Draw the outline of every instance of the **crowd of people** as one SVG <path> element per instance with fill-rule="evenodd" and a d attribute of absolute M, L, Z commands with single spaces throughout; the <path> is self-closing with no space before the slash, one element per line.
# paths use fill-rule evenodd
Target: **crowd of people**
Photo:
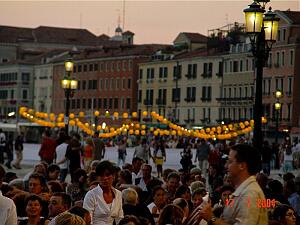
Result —
<path fill-rule="evenodd" d="M 137 139 L 137 145 L 134 150 L 133 158 L 129 160 L 126 156 L 127 138 L 122 136 L 117 138 L 113 144 L 117 146 L 118 162 L 104 160 L 105 154 L 105 141 L 100 138 L 97 132 L 91 137 L 83 137 L 76 133 L 70 136 L 61 131 L 55 140 L 52 136 L 50 130 L 45 130 L 39 154 L 41 160 L 29 173 L 22 178 L 17 178 L 14 173 L 5 171 L 4 167 L 0 165 L 0 224 L 7 225 L 158 225 L 206 225 L 296 225 L 300 224 L 300 174 L 295 176 L 291 171 L 299 167 L 298 154 L 300 150 L 300 143 L 293 146 L 286 143 L 282 147 L 270 146 L 266 140 L 261 149 L 257 149 L 245 140 L 239 143 L 233 141 L 229 143 L 208 141 L 203 139 L 193 139 L 167 140 L 162 137 L 145 138 Z M 179 147 L 183 149 L 178 160 L 182 168 L 178 170 L 170 168 L 164 168 L 164 163 L 167 159 L 166 147 Z M 24 138 L 21 133 L 16 140 L 11 142 L 4 140 L 5 145 L 22 153 Z M 269 177 L 271 169 L 282 166 L 283 172 L 282 181 Z M 5 164 L 0 155 L 0 163 L 9 168 L 12 161 L 10 157 Z M 21 168 L 20 162 L 12 164 L 16 168 Z M 192 149 L 196 149 L 194 155 Z"/>

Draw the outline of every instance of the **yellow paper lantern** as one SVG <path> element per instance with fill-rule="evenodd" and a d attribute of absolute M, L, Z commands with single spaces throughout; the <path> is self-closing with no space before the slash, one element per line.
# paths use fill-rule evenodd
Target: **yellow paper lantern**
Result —
<path fill-rule="evenodd" d="M 129 131 L 130 136 L 131 135 L 135 132 L 131 129 Z"/>
<path fill-rule="evenodd" d="M 175 136 L 176 135 L 176 131 L 174 130 L 172 130 L 171 133 L 171 135 Z"/>
<path fill-rule="evenodd" d="M 153 132 L 154 130 L 154 128 L 152 127 L 150 127 L 150 131 Z"/>
<path fill-rule="evenodd" d="M 72 112 L 70 115 L 69 113 L 69 118 L 72 119 L 76 118 L 75 117 L 75 116 Z"/>
<path fill-rule="evenodd" d="M 146 125 L 142 125 L 141 127 L 143 131 L 144 130 L 146 129 Z"/>
<path fill-rule="evenodd" d="M 89 123 L 85 123 L 85 125 L 84 123 L 85 127 L 89 127 Z"/>
<path fill-rule="evenodd" d="M 123 113 L 123 118 L 126 119 L 128 118 L 128 113 L 126 112 Z"/>
<path fill-rule="evenodd" d="M 133 118 L 137 118 L 137 112 L 132 112 L 132 116 Z"/>
<path fill-rule="evenodd" d="M 99 111 L 95 111 L 94 114 L 97 118 L 100 114 L 100 112 Z"/>
<path fill-rule="evenodd" d="M 210 128 L 206 128 L 205 131 L 207 133 L 209 133 L 210 132 Z"/>
<path fill-rule="evenodd" d="M 159 132 L 156 130 L 153 132 L 154 136 L 157 136 Z"/>
<path fill-rule="evenodd" d="M 113 115 L 116 119 L 117 118 L 119 117 L 119 113 L 118 112 L 114 112 Z"/>
<path fill-rule="evenodd" d="M 135 130 L 135 135 L 139 135 L 140 133 L 140 131 L 139 130 Z"/>
<path fill-rule="evenodd" d="M 145 117 L 149 114 L 148 113 L 147 111 L 143 111 L 142 115 Z"/>
<path fill-rule="evenodd" d="M 82 118 L 85 116 L 84 112 L 80 111 L 82 112 L 79 112 L 79 117 Z"/>
<path fill-rule="evenodd" d="M 70 126 L 75 126 L 75 121 L 74 120 L 70 120 L 69 123 Z"/>
<path fill-rule="evenodd" d="M 135 124 L 135 128 L 138 129 L 140 128 L 140 124 L 136 123 L 138 124 Z"/>
<path fill-rule="evenodd" d="M 182 132 L 180 131 L 177 132 L 178 136 L 182 136 Z"/>
<path fill-rule="evenodd" d="M 111 126 L 110 131 L 111 133 L 115 131 L 116 130 L 112 127 Z"/>
<path fill-rule="evenodd" d="M 144 136 L 146 133 L 145 129 L 144 131 L 143 129 L 141 132 L 141 136 L 142 134 Z"/>
<path fill-rule="evenodd" d="M 164 118 L 162 122 L 164 123 L 162 124 L 167 124 L 168 122 L 168 120 Z"/>
<path fill-rule="evenodd" d="M 108 118 L 110 117 L 110 115 L 109 111 L 106 111 L 105 113 L 105 117 Z"/>

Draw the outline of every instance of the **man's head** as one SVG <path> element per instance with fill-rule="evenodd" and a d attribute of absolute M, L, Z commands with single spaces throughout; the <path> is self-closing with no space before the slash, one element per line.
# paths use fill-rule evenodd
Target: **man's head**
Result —
<path fill-rule="evenodd" d="M 124 203 L 125 204 L 136 205 L 138 202 L 138 195 L 136 191 L 132 188 L 127 188 L 122 191 L 122 196 Z"/>
<path fill-rule="evenodd" d="M 58 166 L 59 165 L 53 164 L 49 166 L 48 169 L 48 180 L 57 180 L 59 176 L 60 172 L 60 167 Z"/>
<path fill-rule="evenodd" d="M 254 175 L 260 171 L 261 167 L 261 157 L 259 151 L 255 148 L 249 145 L 243 144 L 239 144 L 231 147 L 228 160 L 226 164 L 227 169 L 229 174 L 232 179 L 233 183 L 235 184 L 239 182 L 244 179 L 247 179 L 249 176 Z"/>
<path fill-rule="evenodd" d="M 56 192 L 51 196 L 48 208 L 49 210 L 49 215 L 50 217 L 54 217 L 63 212 L 67 211 L 71 206 L 71 197 L 67 194 L 63 192 Z"/>
<path fill-rule="evenodd" d="M 37 194 L 38 195 L 40 194 L 47 189 L 46 180 L 42 175 L 35 173 L 33 173 L 29 178 L 28 182 L 29 188 L 29 193 Z"/>
<path fill-rule="evenodd" d="M 132 168 L 133 172 L 137 174 L 140 170 L 143 163 L 143 160 L 142 159 L 138 157 L 134 157 L 132 160 Z"/>
<path fill-rule="evenodd" d="M 142 169 L 142 176 L 146 178 L 147 178 L 151 177 L 152 167 L 150 164 L 143 164 Z"/>

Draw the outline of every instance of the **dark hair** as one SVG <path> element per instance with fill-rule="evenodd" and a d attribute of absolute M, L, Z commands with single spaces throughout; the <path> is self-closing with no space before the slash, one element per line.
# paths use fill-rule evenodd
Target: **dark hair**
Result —
<path fill-rule="evenodd" d="M 174 178 L 178 180 L 179 181 L 180 181 L 180 177 L 178 173 L 176 172 L 171 172 L 169 175 L 168 173 L 167 180 L 171 180 L 169 179 Z"/>
<path fill-rule="evenodd" d="M 165 191 L 163 187 L 159 186 L 157 186 L 153 188 L 152 191 L 152 197 L 155 197 L 153 196 L 157 193 L 156 192 L 160 190 Z"/>
<path fill-rule="evenodd" d="M 61 197 L 62 201 L 62 204 L 67 206 L 68 210 L 71 206 L 72 201 L 70 195 L 64 192 L 56 192 L 51 196 Z"/>
<path fill-rule="evenodd" d="M 46 188 L 47 190 L 46 178 L 40 174 L 38 173 L 35 173 L 31 174 L 28 180 L 29 183 L 30 179 L 37 179 L 39 180 L 41 185 L 43 188 L 44 189 Z"/>
<path fill-rule="evenodd" d="M 165 206 L 161 212 L 159 217 L 158 220 L 157 225 L 162 225 L 169 224 L 176 225 L 180 225 L 182 224 L 182 220 L 184 216 L 183 210 L 178 206 L 177 205 L 169 204 Z"/>
<path fill-rule="evenodd" d="M 178 206 L 183 210 L 187 207 L 189 206 L 187 201 L 183 198 L 176 198 L 173 202 L 173 204 Z"/>
<path fill-rule="evenodd" d="M 127 185 L 128 184 L 132 184 L 132 176 L 131 172 L 127 169 L 122 170 L 120 171 L 120 175 L 119 176 L 123 178 Z"/>
<path fill-rule="evenodd" d="M 86 178 L 87 178 L 87 174 L 85 170 L 80 168 L 79 168 L 75 170 L 73 174 L 73 182 L 79 182 L 79 180 L 82 176 Z"/>
<path fill-rule="evenodd" d="M 134 157 L 132 160 L 132 164 L 133 164 L 138 161 L 143 161 L 143 159 L 139 157 Z"/>
<path fill-rule="evenodd" d="M 112 175 L 116 174 L 115 173 L 116 168 L 115 167 L 110 161 L 106 160 L 102 161 L 97 165 L 96 170 L 96 174 L 99 176 L 103 176 L 106 171 L 107 171 Z"/>
<path fill-rule="evenodd" d="M 180 185 L 175 194 L 175 198 L 183 198 L 181 196 L 187 192 L 188 190 L 190 193 L 190 188 L 189 187 L 185 185 Z"/>
<path fill-rule="evenodd" d="M 132 222 L 136 225 L 140 225 L 141 224 L 139 220 L 136 216 L 132 215 L 126 215 L 125 217 L 124 215 L 124 219 L 123 217 L 118 224 L 119 225 L 124 225 L 130 222 Z"/>
<path fill-rule="evenodd" d="M 51 164 L 48 168 L 48 174 L 49 172 L 60 171 L 60 167 L 56 164 Z"/>
<path fill-rule="evenodd" d="M 62 192 L 64 191 L 63 187 L 59 181 L 52 180 L 48 182 L 47 181 L 48 186 L 50 186 L 49 190 L 50 189 L 52 193 L 57 192 Z"/>
<path fill-rule="evenodd" d="M 220 193 L 223 193 L 225 191 L 229 191 L 234 192 L 235 191 L 234 187 L 233 187 L 230 185 L 223 185 L 220 190 Z"/>
<path fill-rule="evenodd" d="M 292 180 L 296 177 L 295 176 L 293 173 L 289 172 L 285 173 L 283 176 L 283 180 L 285 181 Z"/>
<path fill-rule="evenodd" d="M 82 207 L 78 206 L 73 206 L 72 208 L 68 210 L 69 212 L 76 215 L 82 217 L 80 218 L 84 219 L 85 215 L 90 213 L 89 212 L 89 211 Z"/>
<path fill-rule="evenodd" d="M 38 201 L 42 208 L 43 204 L 43 202 L 42 198 L 35 194 L 30 194 L 30 195 L 26 197 L 24 202 L 25 204 L 24 203 L 25 207 L 26 207 L 29 201 Z"/>
<path fill-rule="evenodd" d="M 295 213 L 295 211 L 292 207 L 288 205 L 283 204 L 281 205 L 276 206 L 276 207 L 273 212 L 273 215 L 272 216 L 274 220 L 279 221 L 280 221 L 280 222 L 285 220 L 285 218 L 286 214 L 289 209 L 293 210 Z"/>
<path fill-rule="evenodd" d="M 239 144 L 232 146 L 231 149 L 236 152 L 236 158 L 237 162 L 244 162 L 247 164 L 247 168 L 248 172 L 250 175 L 254 175 L 260 171 L 261 169 L 261 155 L 258 149 L 250 145 L 244 144 Z"/>

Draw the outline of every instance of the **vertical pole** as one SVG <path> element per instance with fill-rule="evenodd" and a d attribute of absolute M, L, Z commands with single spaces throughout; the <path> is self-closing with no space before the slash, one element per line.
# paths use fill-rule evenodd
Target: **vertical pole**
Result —
<path fill-rule="evenodd" d="M 176 75 L 175 86 L 176 90 L 175 94 L 176 92 L 175 101 L 175 110 L 174 112 L 175 122 L 176 120 L 175 124 L 177 121 L 177 109 L 178 93 L 178 79 L 180 74 L 179 67 L 179 63 L 177 60 L 176 67 Z"/>
<path fill-rule="evenodd" d="M 260 150 L 261 150 L 262 145 L 263 141 L 262 125 L 262 121 L 261 120 L 263 112 L 262 101 L 262 85 L 263 73 L 263 69 L 265 58 L 265 37 L 264 28 L 262 28 L 262 31 L 258 34 L 254 51 L 255 51 L 256 69 L 256 84 L 255 82 L 256 87 L 255 94 L 254 115 L 254 134 L 253 139 L 254 137 L 253 143 L 256 148 Z"/>
<path fill-rule="evenodd" d="M 65 121 L 65 129 L 67 136 L 69 133 L 69 115 L 70 99 L 70 94 L 71 90 L 69 86 L 66 90 L 65 88 L 66 102 L 66 106 Z"/>
<path fill-rule="evenodd" d="M 275 138 L 275 143 L 277 147 L 278 141 L 278 134 L 279 120 L 279 109 L 276 109 L 276 123 Z"/>

